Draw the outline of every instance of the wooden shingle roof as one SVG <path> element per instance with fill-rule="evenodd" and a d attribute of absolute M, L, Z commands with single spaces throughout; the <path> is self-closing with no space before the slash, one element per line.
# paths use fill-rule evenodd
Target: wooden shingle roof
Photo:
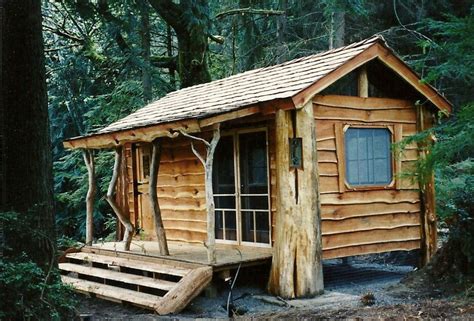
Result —
<path fill-rule="evenodd" d="M 182 89 L 168 94 L 131 114 L 88 136 L 73 138 L 65 142 L 65 147 L 72 148 L 90 147 L 95 148 L 104 147 L 109 144 L 86 142 L 79 144 L 73 144 L 88 137 L 99 136 L 126 131 L 131 134 L 127 136 L 126 140 L 131 141 L 135 135 L 131 130 L 192 119 L 201 119 L 280 99 L 291 99 L 295 107 L 302 106 L 311 96 L 322 90 L 349 72 L 374 58 L 378 58 L 401 76 L 438 107 L 450 111 L 450 103 L 431 86 L 419 83 L 419 77 L 397 57 L 390 50 L 381 36 L 375 36 L 340 48 L 293 60 L 277 65 L 256 69 L 222 79 Z M 120 135 L 113 138 L 116 145 L 121 143 L 124 135 Z"/>

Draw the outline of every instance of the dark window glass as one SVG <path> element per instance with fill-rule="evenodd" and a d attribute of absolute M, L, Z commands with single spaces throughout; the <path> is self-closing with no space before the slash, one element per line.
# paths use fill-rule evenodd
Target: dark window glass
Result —
<path fill-rule="evenodd" d="M 234 194 L 235 192 L 234 158 L 233 137 L 231 136 L 225 136 L 220 139 L 218 144 L 214 155 L 213 170 L 213 188 L 215 194 Z"/>
<path fill-rule="evenodd" d="M 256 133 L 241 134 L 239 135 L 240 169 L 241 189 L 241 193 L 246 194 L 264 194 L 268 193 L 267 180 L 267 161 L 266 138 L 265 132 L 254 132 Z"/>
<path fill-rule="evenodd" d="M 345 133 L 346 180 L 352 186 L 375 185 L 386 185 L 390 183 L 392 179 L 392 163 L 390 147 L 391 141 L 391 134 L 388 129 L 380 128 L 349 128 Z"/>

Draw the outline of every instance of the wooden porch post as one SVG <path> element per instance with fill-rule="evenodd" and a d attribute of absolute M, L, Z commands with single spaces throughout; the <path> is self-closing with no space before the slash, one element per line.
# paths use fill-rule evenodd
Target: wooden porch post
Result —
<path fill-rule="evenodd" d="M 434 173 L 428 173 L 425 175 L 421 175 L 419 183 L 420 187 L 421 209 L 421 263 L 420 261 L 421 266 L 426 265 L 437 250 L 437 221 L 435 203 L 435 190 Z M 433 123 L 433 119 L 427 113 L 423 106 L 416 106 L 417 110 L 417 131 L 420 132 L 432 127 Z M 428 147 L 433 142 L 428 140 L 418 144 L 420 158 L 426 158 L 429 152 Z"/>
<path fill-rule="evenodd" d="M 200 153 L 196 150 L 192 140 L 191 145 L 193 152 L 203 165 L 205 169 L 205 190 L 206 196 L 207 218 L 207 239 L 206 244 L 208 258 L 208 262 L 212 264 L 216 263 L 215 248 L 215 206 L 212 179 L 214 153 L 220 138 L 220 128 L 219 125 L 213 130 L 213 137 L 210 143 L 204 139 L 190 135 L 183 131 L 179 131 L 186 137 L 203 142 L 206 147 L 206 159 L 204 159 Z"/>
<path fill-rule="evenodd" d="M 153 212 L 155 225 L 155 230 L 159 247 L 160 253 L 162 255 L 169 255 L 166 234 L 163 224 L 159 203 L 157 195 L 157 182 L 162 150 L 160 138 L 156 138 L 158 139 L 153 140 L 153 144 L 151 160 L 149 187 L 150 204 Z"/>
<path fill-rule="evenodd" d="M 288 298 L 312 296 L 323 293 L 322 254 L 320 207 L 319 197 L 317 156 L 315 130 L 312 101 L 310 101 L 302 109 L 289 111 L 281 110 L 276 111 L 276 176 L 277 181 L 276 218 L 274 252 L 268 290 L 273 294 Z M 289 148 L 289 141 L 290 137 L 302 137 L 302 145 L 303 169 L 290 169 Z M 292 119 L 291 113 L 296 113 Z"/>
<path fill-rule="evenodd" d="M 84 161 L 87 169 L 88 175 L 88 189 L 86 197 L 86 245 L 92 245 L 93 239 L 93 232 L 94 228 L 93 219 L 94 201 L 96 192 L 95 171 L 95 168 L 93 151 L 91 150 L 83 149 L 83 155 Z"/>
<path fill-rule="evenodd" d="M 112 178 L 109 185 L 106 198 L 111 207 L 121 223 L 124 225 L 125 229 L 124 238 L 123 237 L 124 245 L 124 250 L 129 252 L 134 230 L 129 218 L 125 216 L 116 201 L 115 196 L 115 192 L 121 164 L 122 158 L 122 146 L 116 148 L 115 153 L 115 161 L 114 165 Z"/>

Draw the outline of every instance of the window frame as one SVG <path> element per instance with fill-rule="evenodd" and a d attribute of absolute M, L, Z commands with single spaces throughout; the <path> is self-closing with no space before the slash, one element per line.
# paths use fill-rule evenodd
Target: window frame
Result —
<path fill-rule="evenodd" d="M 395 154 L 390 147 L 391 162 L 391 180 L 388 184 L 372 185 L 374 184 L 366 185 L 352 185 L 347 181 L 346 164 L 346 153 L 345 134 L 349 128 L 370 129 L 387 129 L 390 133 L 390 146 L 395 142 L 399 140 L 397 136 L 397 125 L 392 124 L 380 123 L 360 124 L 362 123 L 343 123 L 339 131 L 336 128 L 336 133 L 340 134 L 339 142 L 340 140 L 339 146 L 336 147 L 336 151 L 338 155 L 338 167 L 339 175 L 341 175 L 340 183 L 344 184 L 340 188 L 340 192 L 349 191 L 379 190 L 396 189 L 396 174 L 398 171 L 398 163 L 395 158 Z"/>
<path fill-rule="evenodd" d="M 272 221 L 273 217 L 271 199 L 271 164 L 269 138 L 269 128 L 264 125 L 258 125 L 254 126 L 251 126 L 247 128 L 230 128 L 221 132 L 221 137 L 232 136 L 234 143 L 234 166 L 235 188 L 234 194 L 214 194 L 214 196 L 222 196 L 224 195 L 235 196 L 236 200 L 236 207 L 235 207 L 237 223 L 237 240 L 216 239 L 216 243 L 243 246 L 248 246 L 260 248 L 271 248 L 273 244 L 273 230 Z M 268 211 L 269 227 L 269 243 L 264 243 L 245 241 L 242 240 L 242 220 L 241 215 L 243 210 L 241 203 L 241 197 L 242 193 L 240 191 L 241 182 L 240 175 L 240 162 L 239 158 L 240 156 L 239 135 L 242 134 L 257 133 L 261 132 L 265 133 L 267 165 L 267 193 L 262 195 L 267 195 L 268 201 L 268 208 L 264 211 Z"/>

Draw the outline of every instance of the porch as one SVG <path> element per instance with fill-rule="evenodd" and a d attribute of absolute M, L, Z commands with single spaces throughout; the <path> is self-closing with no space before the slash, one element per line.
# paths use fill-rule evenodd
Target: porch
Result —
<path fill-rule="evenodd" d="M 128 253 L 141 255 L 139 257 L 146 257 L 159 258 L 179 262 L 211 266 L 214 272 L 218 272 L 236 268 L 240 265 L 243 266 L 251 266 L 271 263 L 272 255 L 272 249 L 264 247 L 239 246 L 224 244 L 216 244 L 216 263 L 209 263 L 207 255 L 207 249 L 203 244 L 179 242 L 177 241 L 169 241 L 168 245 L 170 256 L 160 256 L 159 251 L 158 242 L 154 241 L 137 241 L 133 240 L 131 244 L 130 251 L 123 251 L 123 242 L 113 242 L 95 243 L 90 249 L 98 253 L 106 251 L 114 251 L 119 252 L 123 255 Z"/>
<path fill-rule="evenodd" d="M 208 263 L 207 250 L 204 245 L 179 242 L 169 242 L 169 256 L 160 256 L 158 242 L 144 241 L 132 241 L 130 251 L 123 251 L 123 242 L 107 242 L 68 251 L 60 258 L 59 268 L 61 272 L 63 282 L 74 287 L 77 292 L 113 301 L 131 304 L 153 310 L 161 315 L 180 312 L 195 297 L 211 283 L 214 273 L 228 271 L 239 266 L 249 266 L 270 263 L 272 257 L 271 248 L 234 247 L 226 245 L 218 245 L 216 249 L 216 262 L 212 264 Z"/>

